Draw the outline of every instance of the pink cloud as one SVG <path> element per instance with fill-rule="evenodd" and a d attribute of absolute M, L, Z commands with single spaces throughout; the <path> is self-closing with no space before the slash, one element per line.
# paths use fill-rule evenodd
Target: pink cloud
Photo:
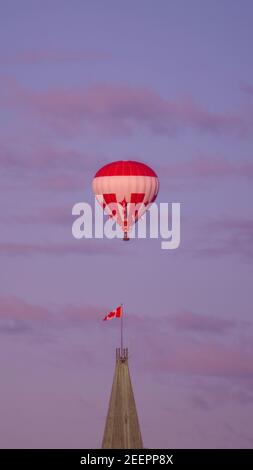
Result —
<path fill-rule="evenodd" d="M 8 169 L 17 168 L 29 169 L 39 171 L 40 177 L 35 184 L 43 189 L 60 190 L 68 191 L 83 188 L 84 184 L 83 174 L 88 171 L 92 174 L 95 172 L 94 167 L 94 161 L 97 166 L 106 164 L 106 159 L 99 156 L 80 152 L 74 149 L 68 149 L 56 146 L 35 145 L 25 151 L 20 150 L 16 151 L 10 149 L 11 145 L 6 142 L 0 146 L 0 161 L 2 168 Z M 240 161 L 236 162 L 217 155 L 204 155 L 195 157 L 188 161 L 170 163 L 165 166 L 156 166 L 156 170 L 161 177 L 180 178 L 218 178 L 239 177 L 247 179 L 253 179 L 253 165 L 251 161 Z M 50 169 L 50 174 L 40 171 Z M 135 155 L 134 159 L 143 158 Z M 62 168 L 69 170 L 64 172 Z M 128 156 L 129 160 L 134 157 Z"/>
<path fill-rule="evenodd" d="M 51 174 L 52 175 L 45 175 L 41 177 L 37 182 L 36 180 L 35 186 L 40 188 L 44 190 L 69 191 L 73 191 L 84 188 L 84 176 L 79 174 L 60 173 L 55 175 Z"/>
<path fill-rule="evenodd" d="M 93 50 L 59 50 L 49 49 L 47 50 L 40 50 L 36 51 L 31 50 L 27 51 L 20 51 L 14 54 L 2 55 L 0 57 L 0 64 L 3 65 L 34 65 L 46 63 L 51 63 L 55 64 L 64 63 L 72 63 L 86 61 L 93 61 L 102 60 L 110 58 L 110 54 Z"/>
<path fill-rule="evenodd" d="M 207 322 L 198 316 L 192 314 L 187 316 L 177 315 L 180 321 L 176 323 L 176 332 L 170 330 L 171 317 L 156 318 L 156 322 L 150 318 L 141 318 L 130 314 L 128 321 L 128 334 L 133 339 L 138 338 L 139 355 L 142 365 L 159 373 L 165 374 L 172 373 L 187 375 L 222 377 L 232 379 L 251 378 L 253 374 L 253 350 L 251 340 L 240 332 L 236 339 L 229 337 L 220 341 L 205 335 L 200 335 L 198 339 L 179 330 L 184 330 L 185 325 L 188 330 L 197 330 L 201 333 L 208 331 L 224 330 L 230 328 L 229 322 L 214 315 L 212 321 L 210 315 Z M 70 322 L 73 327 L 78 326 L 81 321 L 89 322 L 89 328 L 97 328 L 97 334 L 102 334 L 102 325 L 100 321 L 107 310 L 109 306 L 83 305 L 67 305 L 56 314 L 50 314 L 47 309 L 10 295 L 0 297 L 0 320 L 29 321 L 36 319 L 51 319 L 47 326 L 54 329 L 60 320 L 62 327 L 66 327 L 66 322 Z M 161 340 L 161 330 L 166 333 L 166 340 Z M 116 320 L 110 327 L 119 328 Z M 139 334 L 138 319 L 143 333 Z M 176 315 L 171 319 L 175 321 Z"/>
<path fill-rule="evenodd" d="M 166 177 L 181 178 L 214 178 L 237 177 L 241 177 L 249 179 L 253 178 L 253 163 L 245 161 L 237 163 L 224 158 L 225 157 L 211 156 L 204 156 L 200 157 L 196 157 L 186 162 L 179 162 L 170 164 L 160 168 L 161 175 Z"/>
<path fill-rule="evenodd" d="M 0 296 L 0 323 L 1 333 L 5 332 L 3 327 L 7 327 L 6 332 L 10 332 L 15 329 L 19 333 L 19 326 L 22 333 L 23 331 L 22 326 L 28 326 L 32 320 L 47 320 L 47 326 L 52 329 L 61 327 L 66 327 L 66 324 L 78 325 L 81 322 L 85 322 L 90 321 L 90 325 L 100 325 L 100 319 L 102 321 L 104 315 L 107 310 L 109 311 L 109 307 L 92 305 L 87 304 L 77 305 L 69 304 L 57 310 L 51 311 L 47 308 L 31 303 L 19 297 L 12 295 Z"/>
<path fill-rule="evenodd" d="M 253 347 L 251 339 L 252 335 L 252 324 L 248 324 L 247 329 L 241 327 L 240 323 L 234 320 L 215 313 L 204 315 L 185 311 L 161 317 L 151 318 L 129 315 L 127 322 L 134 342 L 138 343 L 138 353 L 141 357 L 141 367 L 154 370 L 158 373 L 165 374 L 173 373 L 182 375 L 209 376 L 229 378 L 253 378 Z M 209 333 L 221 333 L 217 336 Z"/>
<path fill-rule="evenodd" d="M 35 255 L 56 255 L 54 256 L 69 255 L 97 254 L 112 255 L 113 253 L 122 254 L 125 252 L 120 249 L 119 243 L 114 244 L 107 243 L 100 240 L 73 240 L 72 242 L 64 243 L 47 243 L 11 242 L 0 242 L 0 254 L 3 255 L 17 256 L 22 255 L 22 256 Z"/>
<path fill-rule="evenodd" d="M 25 320 L 42 319 L 47 318 L 49 314 L 48 310 L 43 307 L 37 306 L 39 305 L 34 305 L 20 298 L 13 296 L 0 296 L 0 320 L 10 320 L 8 319 L 17 320 Z"/>
<path fill-rule="evenodd" d="M 216 407 L 221 407 L 225 405 L 229 402 L 238 403 L 241 405 L 248 405 L 253 403 L 253 397 L 252 388 L 250 387 L 247 388 L 245 383 L 237 379 L 228 381 L 226 380 L 222 382 L 214 383 L 204 380 L 198 382 L 197 393 L 193 395 L 192 400 L 195 406 L 199 408 L 212 409 Z"/>
<path fill-rule="evenodd" d="M 253 85 L 252 85 L 248 83 L 245 82 L 241 84 L 241 90 L 246 94 L 249 96 L 253 96 Z"/>
<path fill-rule="evenodd" d="M 0 162 L 2 167 L 7 169 L 14 168 L 20 168 L 38 170 L 50 169 L 51 173 L 55 169 L 64 168 L 62 167 L 72 170 L 80 170 L 84 172 L 92 166 L 94 160 L 94 156 L 85 154 L 75 150 L 76 149 L 68 149 L 60 147 L 43 145 L 39 146 L 37 145 L 31 146 L 30 143 L 28 149 L 26 148 L 27 140 L 25 143 L 25 150 L 19 149 L 12 149 L 12 142 L 0 143 Z"/>
<path fill-rule="evenodd" d="M 230 233 L 238 234 L 244 236 L 248 236 L 251 238 L 253 234 L 253 221 L 252 219 L 248 219 L 226 218 L 226 219 L 222 218 L 224 219 L 215 222 L 210 225 L 214 226 L 214 224 L 216 228 L 220 228 L 222 229 L 229 230 Z"/>
<path fill-rule="evenodd" d="M 90 320 L 95 323 L 98 324 L 99 321 L 103 319 L 104 314 L 107 310 L 106 306 L 101 307 L 92 305 L 67 305 L 61 312 L 64 317 L 68 320 L 72 321 L 73 322 L 80 322 Z"/>
<path fill-rule="evenodd" d="M 224 333 L 231 329 L 231 327 L 235 326 L 235 321 L 231 320 L 220 318 L 214 315 L 200 314 L 188 311 L 184 311 L 176 314 L 171 317 L 172 325 L 179 330 L 190 331 L 213 333 Z"/>
<path fill-rule="evenodd" d="M 210 256 L 229 255 L 236 255 L 241 257 L 245 260 L 251 262 L 253 255 L 253 247 L 252 243 L 253 237 L 253 223 L 252 219 L 221 218 L 222 219 L 209 223 L 204 230 L 205 233 L 210 233 L 211 228 L 213 236 L 211 242 L 209 239 L 209 244 L 203 243 L 197 250 L 198 254 Z"/>
<path fill-rule="evenodd" d="M 190 97 L 182 99 L 168 99 L 147 88 L 136 88 L 124 86 L 101 85 L 80 89 L 54 89 L 42 91 L 33 91 L 22 88 L 16 83 L 12 83 L 7 98 L 1 98 L 6 105 L 19 106 L 26 111 L 29 110 L 55 130 L 66 133 L 75 133 L 86 127 L 94 127 L 101 132 L 124 133 L 130 134 L 141 127 L 145 128 L 154 133 L 169 135 L 183 129 L 187 128 L 209 133 L 241 136 L 250 134 L 251 128 L 250 118 L 244 116 L 242 112 L 214 112 L 204 109 Z"/>
<path fill-rule="evenodd" d="M 21 214 L 19 213 L 12 215 L 1 216 L 1 219 L 7 221 L 8 223 L 13 222 L 13 223 L 30 224 L 43 224 L 41 225 L 48 224 L 59 225 L 71 227 L 73 221 L 73 217 L 69 206 L 60 206 L 56 207 L 50 207 L 41 209 L 37 212 L 27 214 L 23 213 Z"/>
<path fill-rule="evenodd" d="M 253 373 L 253 352 L 252 347 L 248 348 L 242 343 L 237 345 L 229 344 L 213 341 L 198 341 L 200 342 L 187 341 L 184 337 L 184 341 L 174 341 L 168 350 L 160 349 L 158 345 L 154 349 L 150 343 L 150 346 L 153 352 L 146 360 L 146 365 L 160 371 L 199 375 L 226 377 L 251 377 Z"/>
<path fill-rule="evenodd" d="M 51 207 L 40 210 L 39 213 L 26 215 L 16 215 L 14 218 L 15 221 L 23 223 L 49 224 L 60 225 L 66 225 L 71 226 L 73 221 L 73 217 L 68 207 Z"/>

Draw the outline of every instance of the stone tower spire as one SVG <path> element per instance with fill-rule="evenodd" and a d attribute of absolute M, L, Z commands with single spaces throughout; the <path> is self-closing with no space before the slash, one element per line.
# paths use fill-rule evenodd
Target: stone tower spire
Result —
<path fill-rule="evenodd" d="M 121 349 L 117 348 L 116 351 L 116 363 L 112 388 L 107 416 L 102 444 L 102 448 L 107 449 L 139 449 L 143 448 L 143 444 L 141 434 L 134 397 L 128 364 L 128 348 Z"/>

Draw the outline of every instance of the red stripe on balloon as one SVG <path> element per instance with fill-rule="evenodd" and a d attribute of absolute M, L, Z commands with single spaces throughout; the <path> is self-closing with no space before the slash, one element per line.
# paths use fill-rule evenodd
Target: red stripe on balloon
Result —
<path fill-rule="evenodd" d="M 99 169 L 95 175 L 95 177 L 108 176 L 148 176 L 157 177 L 156 173 L 147 165 L 143 163 L 135 161 L 117 161 L 108 164 Z"/>

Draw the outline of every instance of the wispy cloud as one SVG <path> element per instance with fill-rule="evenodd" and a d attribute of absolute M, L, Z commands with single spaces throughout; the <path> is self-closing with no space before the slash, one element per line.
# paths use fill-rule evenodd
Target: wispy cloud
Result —
<path fill-rule="evenodd" d="M 90 255 L 94 255 L 98 254 L 102 255 L 111 255 L 114 253 L 123 254 L 125 250 L 121 250 L 119 244 L 122 240 L 116 240 L 116 243 L 111 243 L 107 241 L 101 242 L 101 240 L 90 240 L 85 239 L 81 240 L 75 240 L 65 243 L 61 242 L 57 243 L 50 242 L 46 243 L 20 242 L 0 242 L 0 255 L 17 256 L 40 255 L 56 256 L 69 255 L 78 255 L 83 254 Z"/>
<path fill-rule="evenodd" d="M 62 191 L 66 192 L 71 191 L 76 191 L 81 189 L 83 190 L 85 185 L 84 182 L 85 181 L 84 176 L 84 172 L 66 172 L 60 171 L 56 173 L 52 172 L 49 174 L 45 174 L 39 177 L 38 179 L 34 180 L 34 187 L 39 188 L 44 190 L 57 191 Z M 92 172 L 89 173 L 92 174 Z"/>
<path fill-rule="evenodd" d="M 184 311 L 176 314 L 171 317 L 171 321 L 174 327 L 179 330 L 198 332 L 209 333 L 215 333 L 224 334 L 237 324 L 234 320 L 221 318 L 214 315 L 201 314 L 193 312 L 188 311 Z"/>
<path fill-rule="evenodd" d="M 243 381 L 236 379 L 229 380 L 225 379 L 217 382 L 211 382 L 205 379 L 201 380 L 203 381 L 198 380 L 197 387 L 197 392 L 192 395 L 191 400 L 195 407 L 200 409 L 211 410 L 216 408 L 220 408 L 230 402 L 234 404 L 238 404 L 247 406 L 253 404 L 253 390 L 247 387 L 247 381 Z"/>
<path fill-rule="evenodd" d="M 39 306 L 33 304 L 13 295 L 9 296 L 0 296 L 0 319 L 10 320 L 29 320 L 44 319 L 49 317 L 49 311 L 44 307 Z"/>
<path fill-rule="evenodd" d="M 11 54 L 6 55 L 2 54 L 0 56 L 0 66 L 19 65 L 35 65 L 47 63 L 53 64 L 82 62 L 83 61 L 95 61 L 109 59 L 111 54 L 105 52 L 101 52 L 94 50 L 71 50 L 49 49 L 46 50 L 25 50 L 21 51 Z"/>
<path fill-rule="evenodd" d="M 78 170 L 83 172 L 92 166 L 94 160 L 94 156 L 85 154 L 74 149 L 63 148 L 62 146 L 38 145 L 31 145 L 28 138 L 24 144 L 25 149 L 12 149 L 12 142 L 8 142 L 0 143 L 0 163 L 2 168 L 9 169 L 19 169 L 19 168 L 42 171 L 43 170 L 50 170 L 50 172 L 64 168 L 68 170 Z"/>
<path fill-rule="evenodd" d="M 236 323 L 217 316 L 216 314 L 207 316 L 190 313 L 183 315 L 179 313 L 172 316 L 144 320 L 133 314 L 129 314 L 128 325 L 128 333 L 133 339 L 137 333 L 139 322 L 142 328 L 142 334 L 138 336 L 138 343 L 140 360 L 144 368 L 151 369 L 157 373 L 166 374 L 170 372 L 175 374 L 208 377 L 218 377 L 232 379 L 253 379 L 253 350 L 251 341 L 241 330 L 237 330 L 237 337 L 235 342 L 234 336 L 229 334 L 231 330 L 237 327 Z M 52 312 L 46 307 L 39 306 L 11 295 L 0 298 L 0 327 L 2 327 L 2 333 L 23 333 L 24 329 L 31 328 L 34 322 L 46 320 L 49 328 L 55 328 L 56 324 L 64 329 L 68 325 L 79 330 L 80 324 L 84 323 L 95 330 L 97 335 L 103 334 L 101 319 L 109 307 L 90 304 L 70 304 L 60 308 L 56 312 Z M 195 406 L 205 407 L 201 395 L 195 398 Z M 208 335 L 208 333 L 218 333 L 223 335 L 222 340 L 219 336 Z M 109 328 L 119 328 L 116 320 Z M 198 336 L 189 333 L 199 332 Z M 252 400 L 251 393 L 247 399 Z M 223 397 L 217 397 L 218 402 Z M 239 400 L 241 398 L 234 393 Z M 171 325 L 175 327 L 173 331 Z"/>
<path fill-rule="evenodd" d="M 251 161 L 238 161 L 238 162 L 226 159 L 222 156 L 221 157 L 208 155 L 206 156 L 199 156 L 187 161 L 167 164 L 166 166 L 160 167 L 160 171 L 161 177 L 182 178 L 214 178 L 216 179 L 233 177 L 249 179 L 253 179 L 253 165 Z M 159 168 L 156 169 L 159 173 Z"/>
<path fill-rule="evenodd" d="M 240 322 L 216 312 L 208 314 L 200 314 L 183 309 L 183 311 L 156 318 L 143 318 L 129 315 L 128 322 L 129 327 L 138 340 L 138 353 L 141 357 L 141 366 L 160 374 L 166 374 L 171 373 L 183 376 L 229 378 L 227 379 L 246 379 L 252 380 L 253 370 L 252 323 L 248 324 L 247 329 L 243 328 Z M 136 333 L 141 329 L 142 335 Z"/>
<path fill-rule="evenodd" d="M 70 208 L 66 205 L 67 206 L 47 207 L 49 208 L 40 209 L 40 211 L 35 213 L 23 214 L 19 213 L 15 215 L 6 217 L 6 220 L 11 221 L 15 223 L 28 224 L 49 224 L 66 226 L 70 227 L 73 222 L 73 217 Z"/>
<path fill-rule="evenodd" d="M 253 85 L 249 83 L 245 82 L 244 81 L 241 85 L 241 89 L 245 94 L 249 96 L 253 96 Z"/>
<path fill-rule="evenodd" d="M 157 92 L 147 88 L 136 88 L 124 86 L 102 85 L 79 89 L 54 89 L 43 91 L 28 90 L 12 81 L 8 92 L 1 100 L 8 106 L 21 107 L 25 112 L 29 111 L 53 129 L 62 133 L 66 132 L 75 133 L 80 131 L 84 126 L 94 127 L 102 133 L 130 134 L 142 128 L 147 128 L 151 133 L 169 135 L 187 128 L 216 135 L 245 136 L 251 134 L 252 120 L 248 115 L 244 115 L 242 110 L 213 112 L 203 108 L 190 96 L 180 99 L 171 99 L 161 96 Z"/>
<path fill-rule="evenodd" d="M 16 335 L 29 333 L 33 330 L 32 329 L 30 325 L 27 321 L 19 320 L 4 320 L 0 319 L 0 334 L 5 335 Z"/>
<path fill-rule="evenodd" d="M 109 312 L 109 307 L 93 305 L 77 305 L 69 304 L 64 307 L 61 312 L 62 316 L 67 320 L 73 323 L 78 323 L 83 322 L 92 321 L 94 325 L 99 323 L 98 322 L 103 319 L 104 315 L 108 308 Z"/>
<path fill-rule="evenodd" d="M 206 341 L 188 341 L 184 337 L 184 341 L 177 338 L 177 342 L 173 341 L 171 346 L 168 348 L 157 345 L 154 348 L 151 343 L 152 355 L 146 358 L 146 365 L 158 371 L 205 376 L 228 377 L 236 377 L 247 378 L 253 376 L 253 350 L 243 344 L 243 340 L 240 344 L 225 343 L 212 340 Z"/>
<path fill-rule="evenodd" d="M 81 323 L 89 324 L 95 326 L 100 321 L 107 310 L 106 306 L 101 306 L 85 304 L 76 305 L 68 304 L 63 307 L 51 309 L 51 310 L 47 307 L 36 304 L 14 295 L 8 294 L 10 295 L 0 296 L 0 333 L 13 334 L 32 332 L 36 331 L 34 330 L 35 324 L 44 324 L 47 328 L 52 329 L 58 328 L 61 324 L 61 328 L 77 325 Z"/>
<path fill-rule="evenodd" d="M 197 254 L 208 256 L 236 255 L 241 257 L 245 260 L 251 262 L 253 257 L 253 246 L 252 242 L 253 238 L 253 220 L 249 218 L 224 218 L 212 222 L 207 225 L 204 230 L 205 233 L 212 231 L 213 236 L 207 246 L 206 242 L 199 243 L 199 247 L 195 250 Z"/>

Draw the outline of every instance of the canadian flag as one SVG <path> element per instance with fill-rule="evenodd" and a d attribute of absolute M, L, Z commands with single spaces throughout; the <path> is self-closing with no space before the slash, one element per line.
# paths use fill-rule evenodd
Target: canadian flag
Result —
<path fill-rule="evenodd" d="M 122 306 L 118 306 L 116 309 L 108 313 L 103 320 L 104 321 L 110 320 L 114 318 L 120 318 L 122 315 Z"/>

